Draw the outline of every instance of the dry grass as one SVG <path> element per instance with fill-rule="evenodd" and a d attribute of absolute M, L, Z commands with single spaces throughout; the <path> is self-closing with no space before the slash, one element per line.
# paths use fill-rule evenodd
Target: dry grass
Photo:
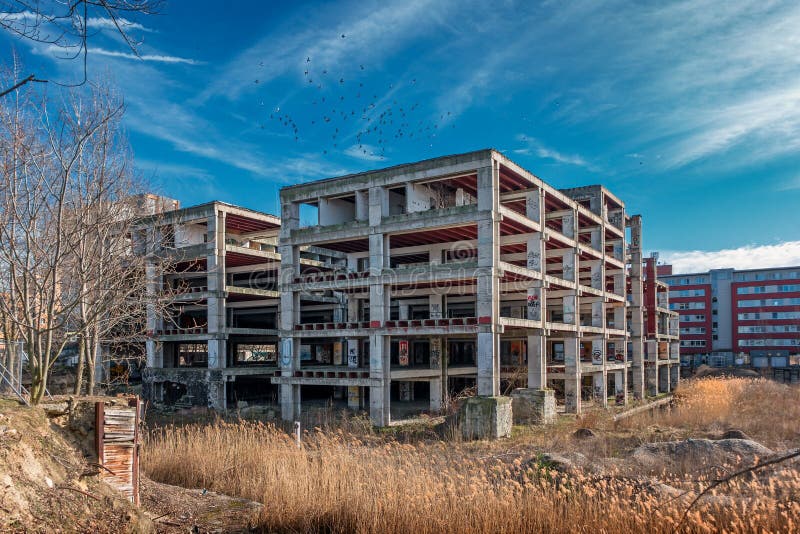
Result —
<path fill-rule="evenodd" d="M 456 443 L 432 440 L 403 443 L 373 434 L 359 436 L 341 431 L 315 431 L 306 433 L 300 449 L 288 434 L 269 424 L 248 422 L 161 428 L 153 431 L 144 449 L 144 468 L 153 480 L 189 487 L 200 487 L 261 502 L 265 505 L 256 523 L 265 531 L 366 532 L 674 532 L 691 497 L 709 481 L 684 475 L 660 480 L 609 475 L 564 474 L 547 465 L 525 442 L 527 433 L 508 442 Z M 695 532 L 797 531 L 800 518 L 800 472 L 784 466 L 767 478 L 745 477 L 720 488 L 689 515 L 680 530 Z M 703 426 L 734 411 L 739 396 L 771 390 L 771 384 L 755 386 L 706 381 L 685 388 L 679 409 L 663 416 L 673 424 Z M 696 415 L 689 402 L 699 402 L 708 395 L 717 414 Z M 758 422 L 747 428 L 737 419 L 737 427 L 756 433 L 767 430 Z M 557 441 L 577 425 L 573 424 L 556 427 Z M 778 404 L 761 411 L 772 411 L 799 393 L 791 391 Z M 778 431 L 775 439 L 791 437 Z M 632 428 L 648 421 L 630 422 Z M 660 486 L 660 481 L 670 485 L 674 490 Z"/>
<path fill-rule="evenodd" d="M 648 425 L 655 424 L 661 427 L 670 427 L 695 434 L 713 435 L 733 428 L 741 430 L 756 441 L 776 450 L 800 446 L 800 388 L 763 379 L 735 378 L 716 377 L 699 379 L 686 382 L 675 392 L 675 407 L 667 413 L 658 413 L 632 418 L 619 427 L 634 430 L 644 430 Z"/>

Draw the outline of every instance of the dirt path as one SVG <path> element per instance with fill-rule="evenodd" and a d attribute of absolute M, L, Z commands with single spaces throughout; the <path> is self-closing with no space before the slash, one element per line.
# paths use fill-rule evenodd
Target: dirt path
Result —
<path fill-rule="evenodd" d="M 140 491 L 141 506 L 154 521 L 158 533 L 196 532 L 200 533 L 221 532 L 230 533 L 251 532 L 252 517 L 259 512 L 261 505 L 250 501 L 198 489 L 189 489 L 158 483 L 142 477 Z"/>

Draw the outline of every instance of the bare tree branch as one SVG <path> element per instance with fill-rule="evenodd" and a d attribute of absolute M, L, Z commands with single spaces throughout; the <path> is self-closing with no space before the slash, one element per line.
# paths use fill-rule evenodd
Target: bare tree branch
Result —
<path fill-rule="evenodd" d="M 710 484 L 695 497 L 684 512 L 680 521 L 676 527 L 676 531 L 680 530 L 688 515 L 691 510 L 700 500 L 704 496 L 720 485 L 726 484 L 735 478 L 764 468 L 770 466 L 781 463 L 800 456 L 800 448 L 758 463 L 754 465 L 734 472 L 722 478 L 716 480 Z"/>
<path fill-rule="evenodd" d="M 33 73 L 11 87 L 7 89 L 0 92 L 0 98 L 11 92 L 21 87 L 27 83 L 33 82 L 46 83 L 46 80 L 37 79 Z"/>
<path fill-rule="evenodd" d="M 45 4 L 20 0 L 0 0 L 0 27 L 25 40 L 55 46 L 67 53 L 66 59 L 75 59 L 82 56 L 82 64 L 83 75 L 80 81 L 72 83 L 52 81 L 52 83 L 65 87 L 75 87 L 84 85 L 88 80 L 89 22 L 95 12 L 100 16 L 107 16 L 117 32 L 134 55 L 140 57 L 137 43 L 121 21 L 120 13 L 147 15 L 158 13 L 163 0 L 76 0 L 72 2 L 54 2 Z M 22 83 L 0 93 L 1 98 L 30 81 L 48 81 L 26 78 Z"/>

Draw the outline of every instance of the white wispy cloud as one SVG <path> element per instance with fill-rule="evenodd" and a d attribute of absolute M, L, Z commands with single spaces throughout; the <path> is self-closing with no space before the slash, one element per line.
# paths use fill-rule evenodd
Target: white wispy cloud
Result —
<path fill-rule="evenodd" d="M 705 123 L 697 127 L 697 131 L 693 132 L 675 145 L 669 163 L 676 167 L 684 166 L 707 156 L 725 152 L 747 140 L 758 141 L 759 150 L 751 153 L 751 161 L 767 158 L 782 153 L 795 151 L 800 145 L 800 79 L 793 85 L 773 90 L 761 92 L 746 100 L 730 103 L 724 107 L 705 113 Z M 780 139 L 780 143 L 775 142 L 776 137 Z"/>
<path fill-rule="evenodd" d="M 28 10 L 22 10 L 24 11 L 12 12 L 0 12 L 0 19 L 6 22 L 29 21 L 33 22 L 41 18 L 41 15 Z"/>
<path fill-rule="evenodd" d="M 554 161 L 558 163 L 566 164 L 589 168 L 594 167 L 582 157 L 576 154 L 567 154 L 548 147 L 535 138 L 523 134 L 519 134 L 516 139 L 526 145 L 521 148 L 513 150 L 514 154 L 526 155 L 531 155 L 543 159 Z"/>
<path fill-rule="evenodd" d="M 384 156 L 380 155 L 380 150 L 373 146 L 366 144 L 359 145 L 353 144 L 344 151 L 344 154 L 350 157 L 366 161 L 379 161 L 386 160 Z"/>
<path fill-rule="evenodd" d="M 104 17 L 88 17 L 86 21 L 87 27 L 93 29 L 118 31 L 117 27 L 112 19 Z M 123 18 L 117 18 L 116 20 L 122 30 L 125 31 L 133 30 L 145 32 L 152 32 L 153 30 L 142 25 L 142 24 Z"/>
<path fill-rule="evenodd" d="M 193 59 L 167 55 L 155 54 L 142 54 L 138 55 L 128 52 L 114 51 L 96 47 L 90 48 L 90 53 L 110 57 L 151 62 L 178 64 L 203 65 L 205 62 Z"/>
<path fill-rule="evenodd" d="M 778 188 L 779 191 L 787 191 L 800 190 L 800 174 L 784 181 Z"/>
<path fill-rule="evenodd" d="M 272 175 L 266 160 L 255 147 L 230 139 L 226 139 L 204 120 L 174 103 L 161 101 L 157 112 L 145 108 L 150 104 L 133 99 L 135 111 L 126 115 L 126 123 L 131 129 L 168 143 L 177 150 L 226 164 L 234 168 L 250 172 L 265 177 Z"/>
<path fill-rule="evenodd" d="M 252 80 L 257 79 L 263 84 L 290 73 L 302 78 L 305 67 L 319 70 L 323 68 L 343 74 L 360 69 L 360 65 L 365 63 L 379 69 L 384 60 L 442 20 L 438 14 L 447 9 L 452 1 L 440 2 L 433 0 L 393 0 L 381 3 L 353 3 L 333 9 L 319 9 L 315 17 L 304 16 L 302 32 L 292 25 L 290 30 L 271 31 L 230 61 L 216 78 L 197 99 L 202 102 L 213 96 L 223 96 L 234 101 L 246 92 L 255 90 Z M 312 61 L 305 63 L 307 57 Z"/>
<path fill-rule="evenodd" d="M 605 30 L 622 37 L 611 51 L 615 56 L 609 67 L 586 88 L 586 94 L 603 94 L 601 88 L 607 88 L 611 98 L 624 93 L 625 104 L 618 119 L 640 127 L 642 140 L 658 148 L 665 155 L 658 164 L 667 171 L 722 157 L 740 167 L 798 151 L 800 145 L 800 34 L 795 30 L 800 24 L 800 3 L 778 2 L 703 0 L 626 8 L 624 18 L 606 14 L 597 24 Z M 625 42 L 636 40 L 636 47 L 624 46 Z"/>
<path fill-rule="evenodd" d="M 664 263 L 673 265 L 673 272 L 677 274 L 708 271 L 710 269 L 728 268 L 741 269 L 768 268 L 800 265 L 800 241 L 789 241 L 772 245 L 748 245 L 736 248 L 713 251 L 669 251 L 660 253 L 660 258 Z"/>
<path fill-rule="evenodd" d="M 166 162 L 150 160 L 137 159 L 135 163 L 136 168 L 142 171 L 150 187 L 156 192 L 162 191 L 168 187 L 174 191 L 189 191 L 192 195 L 206 199 L 220 199 L 225 198 L 217 184 L 214 176 L 205 169 L 192 165 L 177 164 L 173 162 Z"/>

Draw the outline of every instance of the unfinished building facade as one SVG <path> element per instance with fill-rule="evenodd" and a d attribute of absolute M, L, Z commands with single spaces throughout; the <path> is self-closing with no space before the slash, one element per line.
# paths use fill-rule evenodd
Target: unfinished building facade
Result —
<path fill-rule="evenodd" d="M 494 150 L 483 150 L 288 187 L 281 189 L 280 271 L 280 371 L 271 381 L 279 386 L 283 418 L 296 418 L 306 397 L 346 398 L 352 408 L 368 408 L 373 424 L 386 425 L 394 418 L 403 417 L 408 405 L 438 411 L 453 393 L 474 385 L 478 396 L 497 397 L 515 387 L 554 388 L 565 412 L 580 413 L 585 401 L 605 406 L 609 397 L 624 405 L 630 395 L 645 396 L 646 328 L 640 217 L 627 217 L 624 203 L 601 185 L 559 191 Z M 333 270 L 303 269 L 302 252 L 307 246 L 340 255 Z M 340 301 L 326 308 L 303 297 L 335 295 Z M 301 225 L 301 210 L 310 207 L 316 219 Z M 648 321 L 661 307 L 648 311 Z M 632 236 L 629 248 L 626 227 Z"/>
<path fill-rule="evenodd" d="M 645 305 L 643 309 L 645 329 L 645 387 L 647 396 L 653 396 L 664 393 L 669 393 L 676 388 L 680 379 L 680 349 L 679 328 L 680 318 L 678 312 L 670 309 L 669 302 L 669 287 L 667 283 L 659 279 L 657 266 L 658 254 L 654 253 L 644 259 L 644 291 Z"/>
<path fill-rule="evenodd" d="M 290 421 L 311 405 L 335 405 L 369 411 L 372 423 L 382 426 L 416 413 L 443 411 L 453 395 L 467 391 L 489 400 L 516 391 L 553 389 L 561 410 L 579 414 L 586 403 L 602 406 L 671 390 L 677 378 L 677 339 L 665 289 L 642 259 L 640 216 L 627 216 L 624 203 L 601 185 L 558 190 L 493 150 L 485 150 L 288 187 L 281 189 L 281 218 L 219 202 L 170 211 L 139 219 L 134 237 L 139 251 L 148 256 L 149 291 L 165 304 L 148 311 L 147 365 L 143 375 L 145 397 L 160 404 L 225 409 L 254 403 L 271 405 Z"/>
<path fill-rule="evenodd" d="M 137 223 L 134 236 L 137 250 L 148 257 L 149 292 L 160 297 L 161 306 L 151 305 L 148 314 L 147 362 L 143 375 L 143 396 L 153 402 L 181 406 L 206 406 L 218 409 L 234 406 L 240 401 L 277 402 L 277 392 L 269 380 L 278 370 L 280 298 L 277 279 L 280 266 L 280 257 L 277 252 L 279 223 L 278 217 L 218 202 L 212 202 L 142 218 Z M 324 263 L 312 254 L 304 252 L 299 264 L 320 269 Z M 316 302 L 326 300 L 318 295 Z"/>

